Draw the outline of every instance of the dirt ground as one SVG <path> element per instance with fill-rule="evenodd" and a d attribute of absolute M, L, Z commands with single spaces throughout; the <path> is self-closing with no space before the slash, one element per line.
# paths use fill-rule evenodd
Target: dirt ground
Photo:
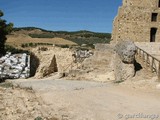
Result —
<path fill-rule="evenodd" d="M 51 117 L 55 115 L 53 115 L 49 114 L 48 113 L 49 107 L 44 104 L 41 98 L 42 97 L 37 96 L 33 90 L 29 88 L 25 88 L 23 89 L 18 87 L 16 88 L 10 85 L 12 84 L 8 83 L 1 83 L 0 86 L 0 120 L 33 120 L 36 118 L 39 120 L 40 117 L 44 119 L 45 120 L 59 120 L 55 117 Z M 48 117 L 44 117 L 45 114 L 48 114 L 47 116 Z"/>
<path fill-rule="evenodd" d="M 79 81 L 59 80 L 37 80 L 29 79 L 27 80 L 18 80 L 10 81 L 15 85 L 19 87 L 15 88 L 14 87 L 8 88 L 0 88 L 0 100 L 1 104 L 0 111 L 0 119 L 4 120 L 23 120 L 32 120 L 39 116 L 44 119 L 55 120 L 57 119 L 62 120 L 140 120 L 160 120 L 160 107 L 159 103 L 160 99 L 160 90 L 156 89 L 155 85 L 159 83 L 152 84 L 152 87 L 149 87 L 145 84 L 149 84 L 149 81 L 141 81 L 137 82 L 129 81 L 122 83 L 113 83 L 109 82 L 105 83 L 99 82 Z"/>

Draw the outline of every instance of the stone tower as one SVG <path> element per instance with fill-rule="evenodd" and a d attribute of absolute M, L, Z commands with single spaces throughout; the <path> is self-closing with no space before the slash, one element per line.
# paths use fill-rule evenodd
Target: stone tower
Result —
<path fill-rule="evenodd" d="M 118 13 L 118 14 L 115 18 L 113 23 L 112 40 L 116 42 L 116 41 L 130 39 L 137 42 L 160 42 L 160 0 L 123 0 L 123 5 L 119 8 Z"/>

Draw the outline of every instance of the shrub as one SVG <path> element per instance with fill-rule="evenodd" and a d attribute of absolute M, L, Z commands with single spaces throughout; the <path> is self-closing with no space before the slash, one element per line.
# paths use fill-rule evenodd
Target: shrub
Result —
<path fill-rule="evenodd" d="M 39 45 L 46 45 L 50 46 L 54 44 L 48 43 L 23 43 L 25 44 L 21 44 L 22 49 L 23 48 L 30 47 L 35 47 Z"/>
<path fill-rule="evenodd" d="M 42 118 L 38 116 L 39 117 L 37 117 L 33 120 L 44 120 Z"/>
<path fill-rule="evenodd" d="M 55 46 L 63 48 L 69 48 L 71 46 L 67 45 L 63 45 L 57 44 Z"/>
<path fill-rule="evenodd" d="M 13 54 L 16 53 L 25 53 L 29 54 L 29 51 L 15 48 L 14 47 L 9 45 L 5 45 L 5 51 L 10 52 Z"/>
<path fill-rule="evenodd" d="M 7 35 L 11 32 L 13 27 L 13 23 L 11 23 L 7 24 L 6 21 L 6 20 L 1 19 L 2 16 L 3 18 L 3 12 L 0 10 L 0 54 L 5 54 L 5 44 L 7 37 L 6 39 L 6 35 Z"/>
<path fill-rule="evenodd" d="M 51 33 L 43 33 L 41 34 L 29 34 L 30 37 L 35 38 L 54 38 L 54 35 Z"/>

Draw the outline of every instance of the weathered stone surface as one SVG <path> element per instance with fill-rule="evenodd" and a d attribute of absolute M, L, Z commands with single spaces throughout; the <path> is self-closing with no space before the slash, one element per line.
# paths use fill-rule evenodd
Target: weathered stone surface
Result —
<path fill-rule="evenodd" d="M 128 79 L 129 78 L 133 77 L 135 74 L 135 68 L 134 64 L 136 51 L 136 47 L 132 41 L 122 41 L 118 43 L 115 47 L 116 54 L 115 55 L 113 63 L 114 67 L 115 77 L 116 81 L 123 81 Z"/>
<path fill-rule="evenodd" d="M 136 49 L 136 48 L 135 44 L 131 41 L 121 41 L 118 43 L 117 44 L 115 47 L 116 52 L 124 63 L 133 63 L 135 59 Z"/>
<path fill-rule="evenodd" d="M 55 55 L 54 55 L 49 66 L 44 66 L 41 72 L 43 73 L 43 77 L 47 76 L 55 72 L 58 72 L 58 69 Z"/>
<path fill-rule="evenodd" d="M 118 54 L 115 54 L 114 60 L 113 61 L 115 78 L 116 81 L 124 81 L 128 79 L 129 78 L 130 78 L 134 77 L 135 73 L 135 67 L 133 63 L 129 64 L 127 64 L 123 62 L 122 61 Z"/>
<path fill-rule="evenodd" d="M 14 78 L 18 79 L 16 78 L 28 78 L 30 75 L 30 56 L 25 53 L 21 54 L 15 54 L 11 55 L 11 53 L 7 53 L 6 55 L 0 58 L 1 63 L 0 68 L 0 78 L 8 79 L 10 78 L 14 79 Z"/>
<path fill-rule="evenodd" d="M 132 39 L 133 41 L 142 42 L 150 42 L 151 36 L 151 28 L 157 28 L 157 31 L 155 36 L 155 40 L 156 42 L 160 42 L 159 36 L 160 38 L 160 33 L 159 28 L 160 30 L 159 21 L 159 15 L 160 11 L 159 6 L 159 0 L 122 0 L 123 2 L 123 4 L 120 8 L 119 6 L 118 14 L 115 18 L 113 23 L 112 40 L 116 42 L 124 39 Z M 152 17 L 153 13 L 157 13 L 157 18 L 155 14 L 154 18 L 155 19 L 153 22 Z"/>
<path fill-rule="evenodd" d="M 108 44 L 95 44 L 95 50 L 89 53 L 93 53 L 88 57 L 86 57 L 83 61 L 79 63 L 68 72 L 67 79 L 80 80 L 87 80 L 100 81 L 102 82 L 115 80 L 114 74 L 113 67 L 111 64 L 111 61 L 113 61 L 113 57 L 115 53 L 114 48 L 112 45 Z"/>

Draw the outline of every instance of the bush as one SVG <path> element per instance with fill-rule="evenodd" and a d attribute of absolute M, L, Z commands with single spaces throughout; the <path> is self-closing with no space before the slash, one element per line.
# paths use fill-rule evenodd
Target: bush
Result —
<path fill-rule="evenodd" d="M 39 117 L 37 117 L 33 120 L 44 120 L 42 118 L 38 116 Z"/>
<path fill-rule="evenodd" d="M 5 45 L 5 51 L 10 52 L 13 54 L 18 53 L 25 53 L 29 54 L 29 51 L 15 48 L 14 47 L 9 45 Z"/>
<path fill-rule="evenodd" d="M 21 44 L 22 49 L 23 48 L 30 47 L 35 47 L 41 45 L 45 45 L 50 46 L 54 44 L 48 43 L 23 43 L 25 44 Z"/>
<path fill-rule="evenodd" d="M 3 13 L 0 9 L 0 56 L 1 55 L 5 54 L 5 44 L 7 37 L 6 39 L 6 34 L 7 36 L 10 32 L 11 33 L 13 27 L 13 23 L 11 23 L 7 24 L 6 21 L 6 20 L 1 19 L 2 16 L 3 18 Z"/>
<path fill-rule="evenodd" d="M 45 47 L 40 47 L 40 50 L 43 51 L 47 51 L 49 49 Z"/>
<path fill-rule="evenodd" d="M 71 46 L 67 45 L 63 45 L 57 44 L 55 46 L 63 48 L 69 48 Z"/>
<path fill-rule="evenodd" d="M 41 34 L 29 34 L 30 37 L 35 38 L 54 38 L 54 35 L 51 33 L 43 33 Z"/>

